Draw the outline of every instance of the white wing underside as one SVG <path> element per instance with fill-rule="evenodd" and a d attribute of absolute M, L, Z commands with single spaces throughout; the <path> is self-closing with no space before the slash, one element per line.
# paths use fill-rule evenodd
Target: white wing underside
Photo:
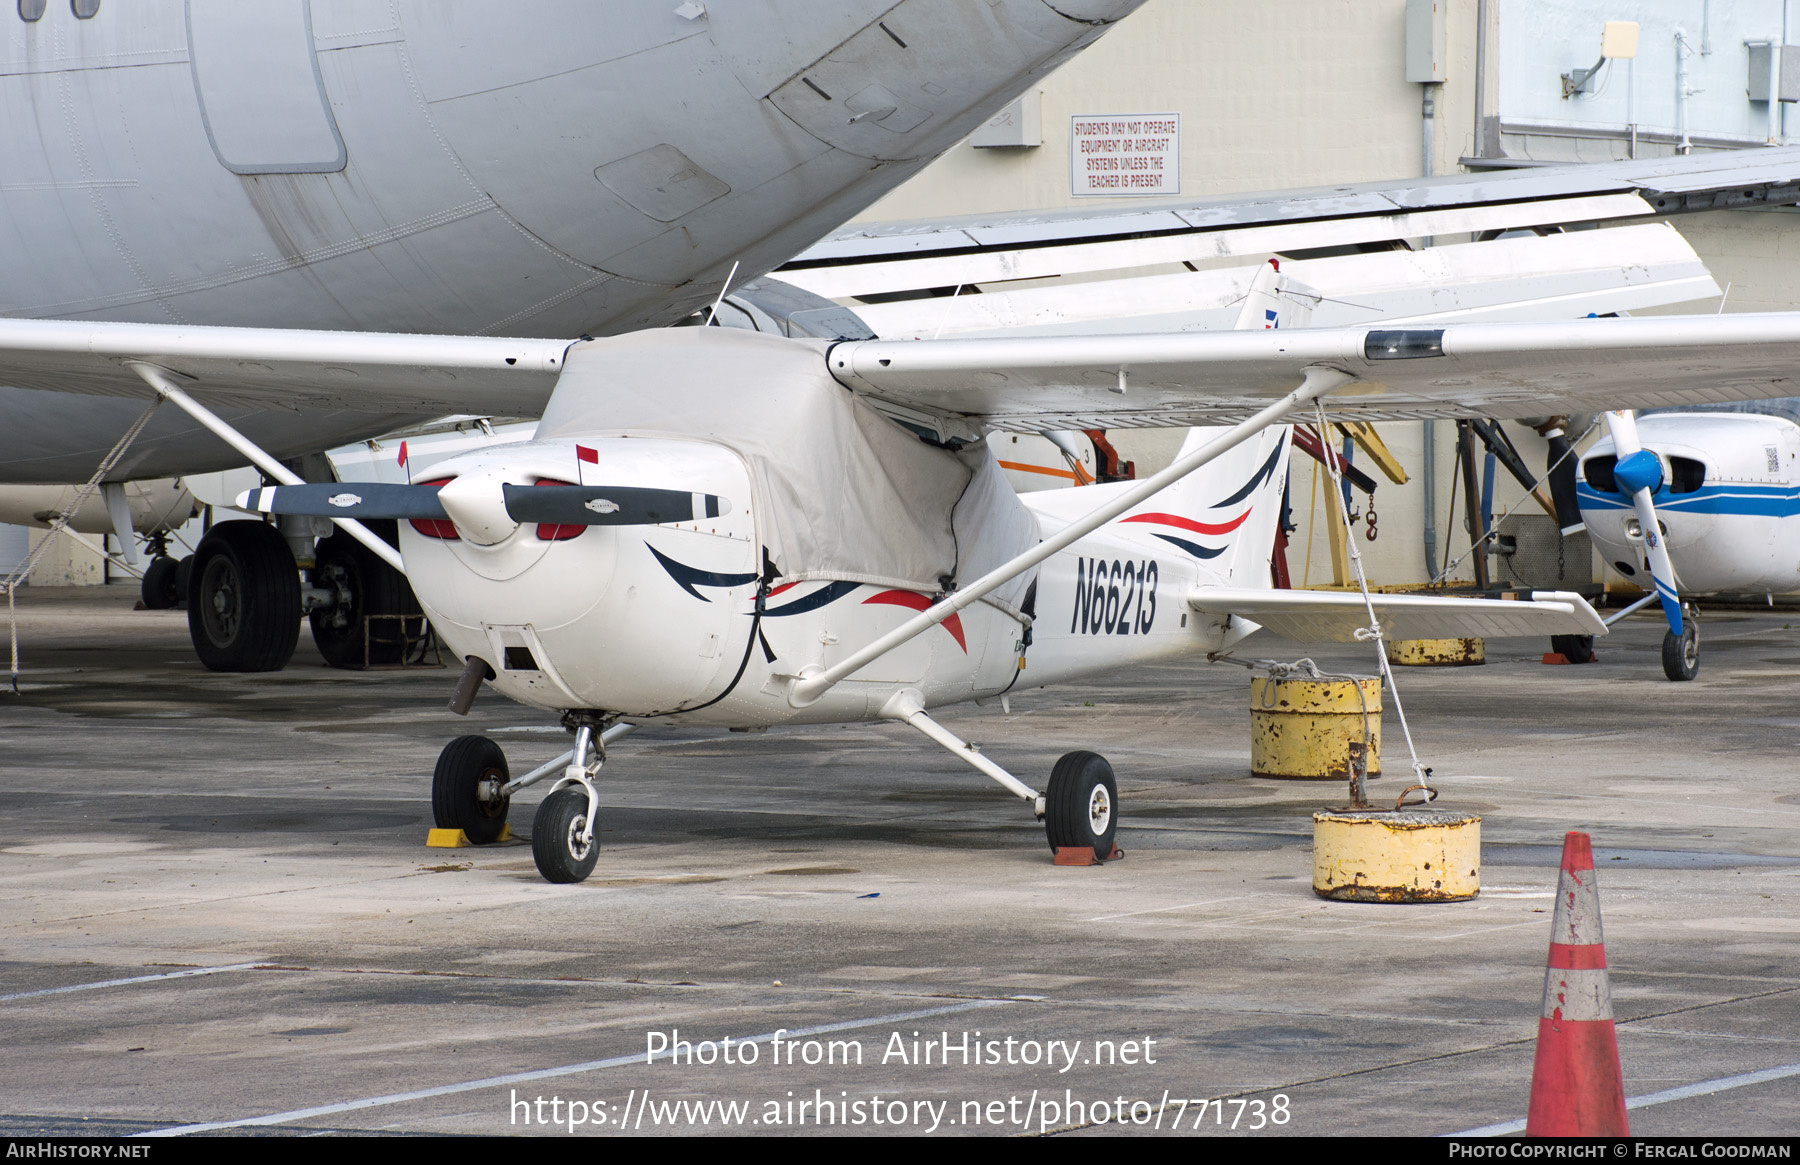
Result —
<path fill-rule="evenodd" d="M 1354 379 L 1325 398 L 1329 415 L 1346 420 L 1479 416 L 1495 418 L 1793 396 L 1800 359 L 1800 313 L 1452 325 L 1441 329 L 1337 328 L 1151 335 L 1056 336 L 924 341 L 780 341 L 812 347 L 839 381 L 877 401 L 974 429 L 1034 430 L 1205 425 L 1241 419 L 1294 390 L 1310 367 L 1338 368 Z M 95 323 L 0 320 L 0 385 L 147 397 L 151 391 L 128 365 L 139 360 L 169 370 L 186 390 L 202 401 L 517 416 L 541 412 L 567 360 L 605 377 L 612 340 L 576 342 Z M 670 331 L 668 358 L 729 383 L 737 376 L 728 345 L 709 344 L 714 328 Z M 1392 358 L 1386 351 L 1397 335 L 1416 358 Z"/>
<path fill-rule="evenodd" d="M 1530 599 L 1496 600 L 1440 596 L 1378 594 L 1370 596 L 1386 639 L 1546 637 L 1557 635 L 1606 635 L 1608 630 L 1586 600 L 1570 592 L 1533 592 Z M 1368 611 L 1360 594 L 1309 591 L 1199 587 L 1189 594 L 1189 607 L 1202 614 L 1218 617 L 1237 615 L 1280 637 L 1302 643 L 1355 641 L 1355 631 L 1368 626 Z"/>

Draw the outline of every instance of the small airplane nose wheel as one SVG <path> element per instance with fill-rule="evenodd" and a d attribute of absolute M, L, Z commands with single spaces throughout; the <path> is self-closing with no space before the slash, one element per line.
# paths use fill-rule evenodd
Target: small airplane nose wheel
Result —
<path fill-rule="evenodd" d="M 599 849 L 598 838 L 586 838 L 588 801 L 588 793 L 580 785 L 568 785 L 555 790 L 541 802 L 534 819 L 532 835 L 533 856 L 540 874 L 550 883 L 565 884 L 582 882 L 590 875 L 596 865 Z"/>
<path fill-rule="evenodd" d="M 454 738 L 441 752 L 434 772 L 432 801 L 435 823 L 440 828 L 462 830 L 471 842 L 485 844 L 498 840 L 507 822 L 510 798 L 500 792 L 510 779 L 503 749 L 490 739 L 475 734 Z"/>
<path fill-rule="evenodd" d="M 1683 629 L 1679 637 L 1671 631 L 1665 633 L 1662 649 L 1662 661 L 1665 674 L 1669 680 L 1678 682 L 1692 680 L 1698 673 L 1698 625 L 1690 612 L 1682 621 Z"/>
<path fill-rule="evenodd" d="M 1102 859 L 1113 853 L 1117 821 L 1117 789 L 1113 770 L 1105 758 L 1091 752 L 1078 751 L 1065 754 L 1055 765 L 1045 795 L 1045 825 L 1048 843 L 1053 850 L 1071 847 L 1089 847 Z"/>

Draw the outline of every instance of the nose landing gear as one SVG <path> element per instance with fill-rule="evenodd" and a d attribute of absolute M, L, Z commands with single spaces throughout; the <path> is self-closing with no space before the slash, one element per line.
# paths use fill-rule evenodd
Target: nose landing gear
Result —
<path fill-rule="evenodd" d="M 596 712 L 566 713 L 563 723 L 576 734 L 575 747 L 518 779 L 511 779 L 503 749 L 489 738 L 475 735 L 456 737 L 442 750 L 434 773 L 432 802 L 435 822 L 440 829 L 461 829 L 471 843 L 486 844 L 504 839 L 512 794 L 560 772 L 555 786 L 535 812 L 531 839 L 536 867 L 548 882 L 563 884 L 582 882 L 594 870 L 599 850 L 595 825 L 599 799 L 595 779 L 604 760 L 604 746 L 636 730 L 635 724 L 616 723 L 600 731 L 606 719 Z"/>
<path fill-rule="evenodd" d="M 552 884 L 578 883 L 590 875 L 597 861 L 599 847 L 594 828 L 599 799 L 594 780 L 604 761 L 604 738 L 596 731 L 601 722 L 591 714 L 569 713 L 563 722 L 575 730 L 575 744 L 563 775 L 539 807 L 534 818 L 532 838 L 534 861 L 541 875 Z"/>
<path fill-rule="evenodd" d="M 1694 679 L 1699 669 L 1698 650 L 1698 624 L 1691 608 L 1685 608 L 1682 633 L 1678 636 L 1671 631 L 1665 633 L 1661 653 L 1663 669 L 1667 678 L 1672 681 L 1688 681 Z"/>

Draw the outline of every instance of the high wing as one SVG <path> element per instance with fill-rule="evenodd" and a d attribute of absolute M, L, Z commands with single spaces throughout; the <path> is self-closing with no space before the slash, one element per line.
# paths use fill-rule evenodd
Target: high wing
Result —
<path fill-rule="evenodd" d="M 1334 369 L 1351 379 L 1324 398 L 1329 414 L 1343 420 L 1476 416 L 1501 417 L 1666 406 L 1795 395 L 1800 355 L 1800 313 L 1452 325 L 1444 328 L 1333 328 L 1150 335 L 836 342 L 766 339 L 766 343 L 807 345 L 836 379 L 909 422 L 968 438 L 989 427 L 1018 431 L 1205 425 L 1246 418 L 1295 389 L 1310 369 Z M 144 397 L 152 393 L 137 365 L 152 366 L 197 400 L 210 404 L 325 404 L 381 411 L 403 407 L 484 415 L 529 415 L 540 412 L 566 370 L 603 378 L 614 368 L 643 384 L 646 348 L 631 338 L 577 342 L 0 319 L 0 384 Z M 734 347 L 719 338 L 726 328 L 673 329 L 658 336 L 656 359 L 715 366 L 719 377 L 734 376 Z"/>
<path fill-rule="evenodd" d="M 571 341 L 48 320 L 0 319 L 0 383 L 21 388 L 118 396 L 151 396 L 151 391 L 131 363 L 151 364 L 210 405 L 315 406 L 382 412 L 407 411 L 537 416 L 557 383 Z"/>
<path fill-rule="evenodd" d="M 1385 634 L 1389 640 L 1475 637 L 1492 638 L 1567 635 L 1604 636 L 1608 629 L 1580 595 L 1562 592 L 1533 592 L 1527 598 L 1504 600 L 1376 593 L 1369 597 Z M 1200 587 L 1191 592 L 1187 604 L 1198 613 L 1220 617 L 1232 615 L 1255 622 L 1269 632 L 1297 642 L 1353 642 L 1370 621 L 1363 597 L 1358 594 L 1288 590 Z"/>
<path fill-rule="evenodd" d="M 1508 417 L 1792 395 L 1800 362 L 1800 313 L 1590 319 L 1531 323 L 1462 324 L 1443 328 L 1339 328 L 1175 334 L 843 342 L 830 348 L 829 369 L 842 383 L 899 409 L 940 418 L 951 428 L 960 422 L 1016 431 L 1209 425 L 1242 420 L 1294 389 L 1308 369 L 1336 369 L 1352 378 L 1324 399 L 1329 416 L 1347 421 L 1469 416 Z"/>

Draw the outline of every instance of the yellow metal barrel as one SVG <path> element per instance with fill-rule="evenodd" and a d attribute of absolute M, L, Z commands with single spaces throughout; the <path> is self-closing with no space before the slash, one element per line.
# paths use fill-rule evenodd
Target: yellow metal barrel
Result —
<path fill-rule="evenodd" d="M 1290 779 L 1342 779 L 1348 742 L 1365 740 L 1369 742 L 1368 775 L 1379 775 L 1381 681 L 1375 677 L 1347 680 L 1294 679 L 1257 676 L 1252 679 L 1250 698 L 1252 729 L 1251 765 L 1254 776 Z"/>
<path fill-rule="evenodd" d="M 1397 811 L 1363 810 L 1331 810 L 1315 813 L 1313 889 L 1319 896 L 1338 900 L 1398 903 L 1445 902 L 1474 898 L 1480 890 L 1480 815 L 1453 811 L 1409 808 Z"/>
<path fill-rule="evenodd" d="M 1387 640 L 1386 645 L 1387 660 L 1392 664 L 1402 666 L 1466 666 L 1484 664 L 1485 658 L 1483 638 L 1470 638 Z"/>

